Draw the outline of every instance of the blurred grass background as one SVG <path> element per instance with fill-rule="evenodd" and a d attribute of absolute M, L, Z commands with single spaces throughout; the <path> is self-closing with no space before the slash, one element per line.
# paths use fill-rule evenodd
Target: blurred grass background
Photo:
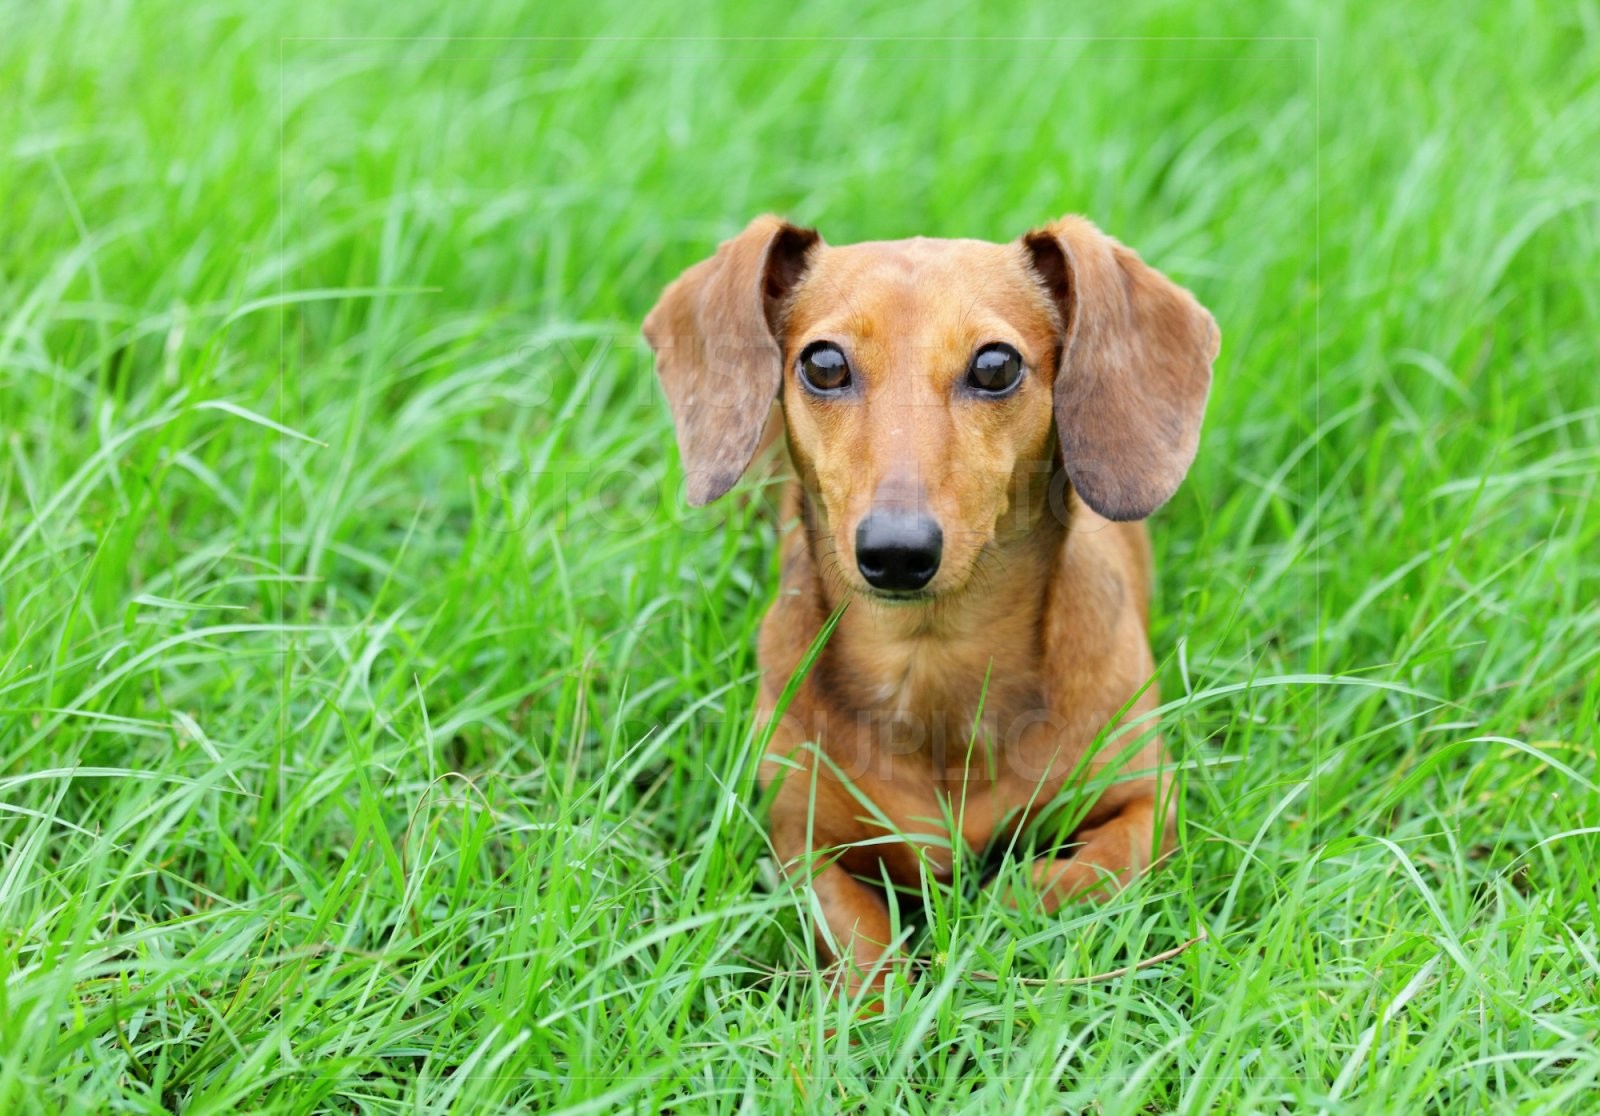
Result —
<path fill-rule="evenodd" d="M 1593 507 L 1600 440 L 1600 7 L 1525 3 L 1354 7 L 1158 4 L 1078 11 L 815 4 L 779 23 L 753 4 L 667 13 L 626 6 L 151 3 L 0 6 L 0 1106 L 9 1111 L 936 1111 L 1576 1111 L 1597 1089 L 1600 530 Z M 1199 295 L 1223 325 L 1224 345 L 1199 462 L 1153 527 L 1160 577 L 1154 634 L 1173 743 L 1188 766 L 1184 853 L 1109 907 L 1048 918 L 994 909 L 976 892 L 935 894 L 914 948 L 935 965 L 882 1020 L 851 1024 L 812 976 L 807 915 L 774 882 L 750 785 L 754 629 L 772 586 L 770 529 L 733 505 L 690 514 L 637 323 L 664 283 L 762 210 L 817 224 L 832 242 L 921 234 L 1008 239 L 1067 210 L 1085 212 Z M 1211 940 L 1158 967 L 1090 986 L 1038 987 L 1016 979 L 1105 973 L 1204 930 Z"/>

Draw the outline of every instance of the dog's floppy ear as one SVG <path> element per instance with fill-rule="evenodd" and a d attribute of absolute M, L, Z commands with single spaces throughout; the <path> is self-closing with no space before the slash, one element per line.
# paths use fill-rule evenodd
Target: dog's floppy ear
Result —
<path fill-rule="evenodd" d="M 771 215 L 756 218 L 742 233 L 720 245 L 714 256 L 689 268 L 667 288 L 643 322 L 643 333 L 657 356 L 657 370 L 671 410 L 687 482 L 687 502 L 699 507 L 725 494 L 741 477 L 757 450 L 764 425 L 781 386 L 782 350 L 775 331 L 783 300 L 805 272 L 809 252 L 821 241 L 815 230 L 799 228 Z"/>
<path fill-rule="evenodd" d="M 1054 406 L 1063 462 L 1074 488 L 1091 508 L 1110 520 L 1132 520 L 1146 517 L 1175 493 L 1194 457 L 1220 336 L 1213 318 L 1192 295 L 1143 262 L 1137 254 L 1080 217 L 1069 216 L 1023 237 L 1030 262 L 1059 308 L 1064 335 L 1054 391 Z"/>

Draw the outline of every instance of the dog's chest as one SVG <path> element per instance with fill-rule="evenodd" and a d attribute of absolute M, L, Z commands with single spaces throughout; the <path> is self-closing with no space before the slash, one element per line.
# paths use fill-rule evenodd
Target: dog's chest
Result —
<path fill-rule="evenodd" d="M 1027 633 L 998 629 L 983 634 L 988 638 L 950 639 L 883 639 L 869 643 L 862 640 L 848 667 L 856 673 L 858 706 L 923 725 L 931 739 L 936 729 L 943 735 L 964 738 L 973 736 L 976 729 L 987 728 L 991 734 L 1027 712 L 1040 709 L 1044 703 L 1037 651 Z"/>
<path fill-rule="evenodd" d="M 914 663 L 902 676 L 878 682 L 857 722 L 869 734 L 865 743 L 889 755 L 907 759 L 922 779 L 937 783 L 987 779 L 984 769 L 1036 721 L 1045 704 L 1037 678 L 1030 675 L 999 678 L 991 671 L 973 670 L 969 673 L 952 673 L 927 664 Z"/>
<path fill-rule="evenodd" d="M 1017 795 L 1015 772 L 1019 750 L 1031 749 L 1041 732 L 1048 732 L 1050 719 L 1038 670 L 995 653 L 952 655 L 937 647 L 913 648 L 899 658 L 885 655 L 878 660 L 879 671 L 857 675 L 857 708 L 827 747 L 894 830 L 909 837 L 908 845 L 877 845 L 874 852 L 897 878 L 914 879 L 924 865 L 938 878 L 949 879 L 959 846 L 979 851 L 1013 826 L 1028 807 L 1027 795 Z"/>

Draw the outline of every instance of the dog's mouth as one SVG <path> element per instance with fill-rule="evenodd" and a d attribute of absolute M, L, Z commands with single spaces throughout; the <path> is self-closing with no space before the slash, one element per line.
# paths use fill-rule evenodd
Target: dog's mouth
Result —
<path fill-rule="evenodd" d="M 900 607 L 924 605 L 932 602 L 936 597 L 936 593 L 926 588 L 917 590 L 887 590 L 864 586 L 859 591 L 861 595 L 879 604 Z"/>

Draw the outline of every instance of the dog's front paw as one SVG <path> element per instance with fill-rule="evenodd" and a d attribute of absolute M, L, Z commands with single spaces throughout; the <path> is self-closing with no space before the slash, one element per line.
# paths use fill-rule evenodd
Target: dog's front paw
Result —
<path fill-rule="evenodd" d="M 1028 884 L 994 881 L 999 902 L 1014 909 L 1042 909 L 1047 913 L 1052 913 L 1065 903 L 1075 900 L 1095 900 L 1107 898 L 1121 886 L 1122 881 L 1117 874 L 1090 859 L 1081 856 L 1037 860 L 1030 865 Z"/>

